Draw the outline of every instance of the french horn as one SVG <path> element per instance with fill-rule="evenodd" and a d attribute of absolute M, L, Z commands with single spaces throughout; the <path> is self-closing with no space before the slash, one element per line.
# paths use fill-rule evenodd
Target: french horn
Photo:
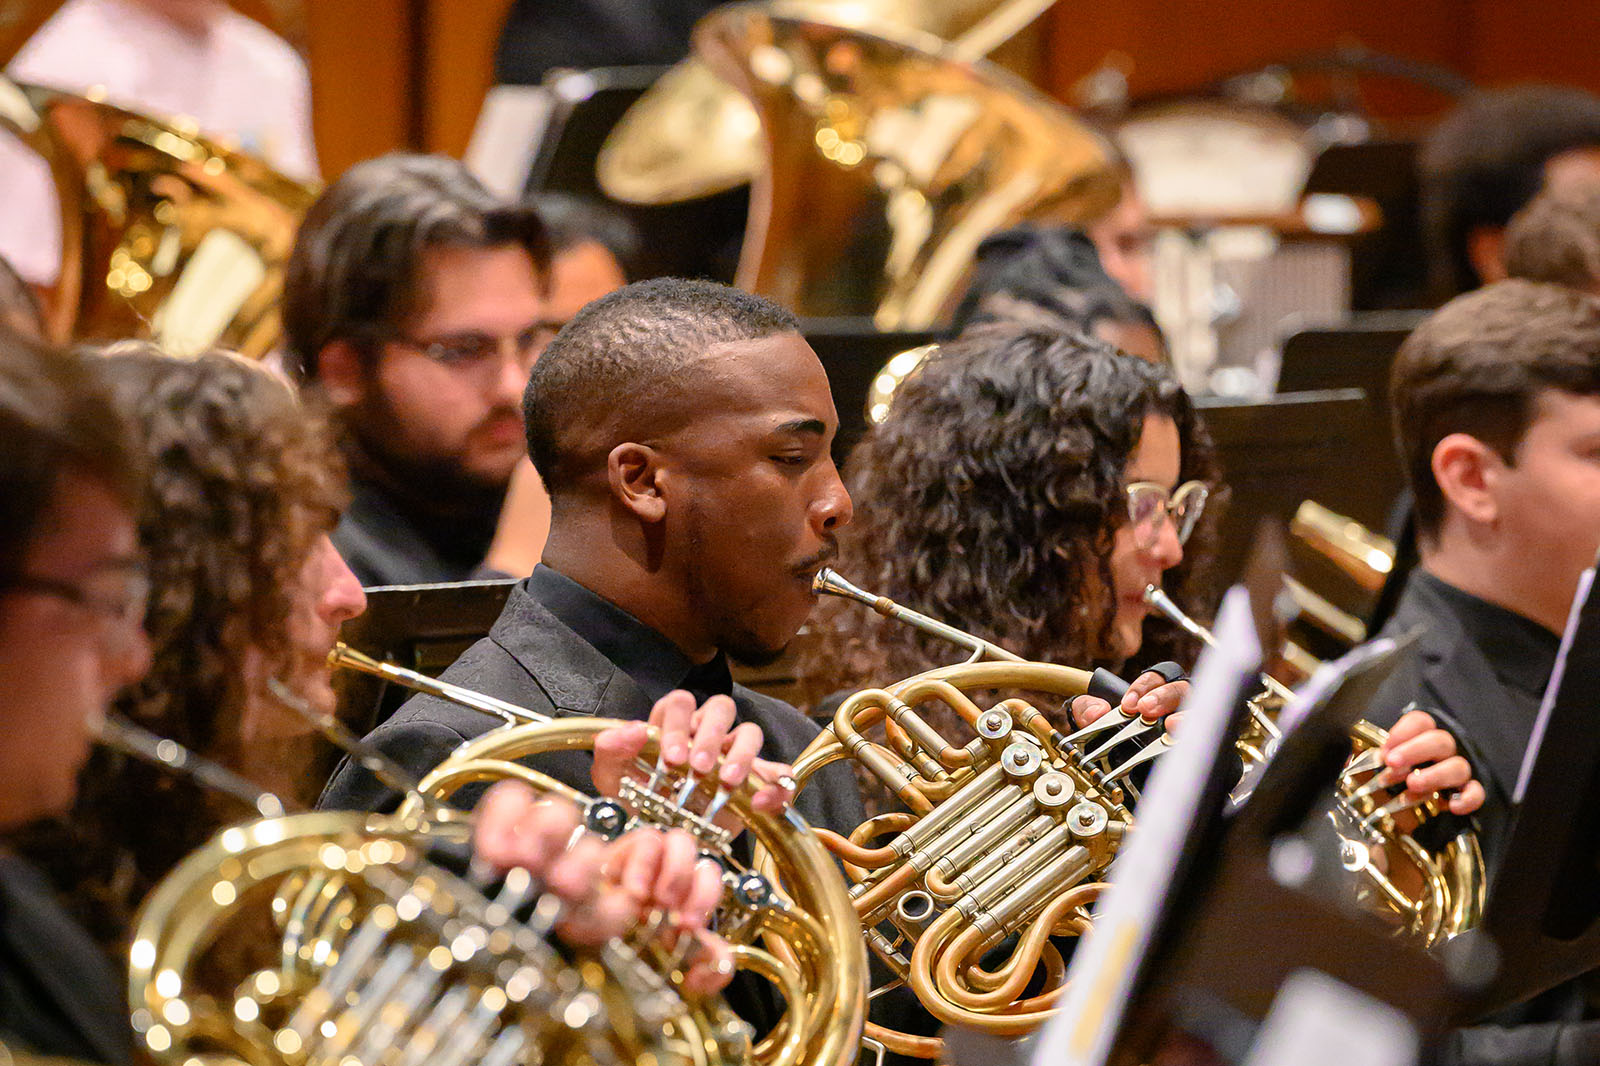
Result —
<path fill-rule="evenodd" d="M 581 1066 L 730 1066 L 758 1061 L 795 1065 L 806 1029 L 793 1020 L 769 1039 L 775 1054 L 752 1058 L 750 1028 L 719 999 L 697 1001 L 679 993 L 681 956 L 654 942 L 654 928 L 592 948 L 557 947 L 551 935 L 563 907 L 524 871 L 513 870 L 491 891 L 469 862 L 471 817 L 412 792 L 413 802 L 396 815 L 325 812 L 284 814 L 277 799 L 176 744 L 109 719 L 100 739 L 119 750 L 185 772 L 269 815 L 225 830 L 163 878 L 139 911 L 128 956 L 131 1018 L 140 1051 L 157 1064 L 369 1064 L 506 1066 L 528 1062 Z M 579 804 L 586 829 L 613 838 L 638 821 L 615 801 L 578 796 L 553 781 L 543 791 Z M 802 999 L 789 968 L 765 952 L 744 945 L 735 954 Z M 750 913 L 762 910 L 748 880 L 738 885 Z M 749 789 L 729 798 L 731 809 L 746 812 Z M 579 722 L 580 743 L 606 723 Z M 814 946 L 801 934 L 792 941 L 803 952 Z M 785 927 L 814 930 L 802 916 Z"/>
<path fill-rule="evenodd" d="M 843 878 L 816 834 L 792 811 L 781 817 L 763 814 L 750 808 L 751 783 L 730 795 L 696 796 L 695 780 L 675 777 L 649 761 L 657 756 L 653 731 L 636 780 L 624 780 L 617 802 L 617 817 L 685 829 L 723 866 L 726 891 L 716 930 L 733 945 L 736 966 L 773 984 L 788 1008 L 779 1026 L 751 1049 L 747 1059 L 759 1066 L 842 1066 L 855 1060 L 864 1022 L 867 985 L 866 951 Z M 549 751 L 591 750 L 596 737 L 617 722 L 585 717 L 552 718 L 355 652 L 341 644 L 329 655 L 332 665 L 360 670 L 501 719 L 503 725 L 462 745 L 409 792 L 396 815 L 410 819 L 442 806 L 465 786 L 505 779 L 519 780 L 538 791 L 585 803 L 588 798 L 526 764 L 525 760 Z M 713 822 L 714 809 L 727 802 L 771 861 L 771 873 L 753 868 L 735 853 L 732 834 Z"/>
<path fill-rule="evenodd" d="M 157 119 L 74 93 L 12 82 L 0 75 L 0 122 L 49 163 L 60 203 L 63 260 L 59 280 L 46 315 L 48 334 L 59 342 L 149 338 L 174 354 L 189 354 L 220 346 L 257 359 L 272 350 L 281 335 L 277 307 L 296 228 L 317 190 L 282 175 L 255 158 L 201 135 L 190 121 Z"/>
<path fill-rule="evenodd" d="M 1163 728 L 1114 711 L 1066 736 L 1025 696 L 1063 702 L 1090 690 L 1097 676 L 1075 668 L 1023 661 L 997 645 L 858 588 L 826 568 L 817 574 L 814 591 L 862 602 L 886 617 L 951 641 L 968 653 L 966 661 L 851 695 L 841 704 L 830 727 L 796 761 L 793 772 L 801 789 L 818 769 L 838 760 L 853 760 L 897 798 L 905 810 L 872 817 L 846 837 L 818 831 L 854 882 L 851 893 L 869 948 L 938 1020 L 1003 1036 L 1026 1034 L 1046 1019 L 1064 988 L 1064 960 L 1054 938 L 1081 934 L 1121 840 L 1134 826 L 1130 773 L 1167 749 Z M 1435 859 L 1400 824 L 1409 805 L 1374 783 L 1384 731 L 1362 724 L 1337 797 L 1360 829 L 1341 859 L 1363 882 L 1357 895 L 1391 915 L 1404 933 L 1430 943 L 1476 923 L 1484 885 L 1476 838 L 1464 832 Z M 1287 689 L 1268 679 L 1266 692 L 1251 702 L 1250 724 L 1237 745 L 1247 768 L 1270 758 Z M 867 1026 L 868 1036 L 903 1054 L 932 1058 L 941 1050 L 938 1040 Z M 965 744 L 943 737 L 918 710 L 929 705 L 951 708 L 976 736 Z M 1386 847 L 1380 862 L 1363 846 L 1381 838 Z M 1159 736 L 1129 756 L 1128 742 Z M 1004 697 L 986 709 L 979 700 L 991 696 Z"/>

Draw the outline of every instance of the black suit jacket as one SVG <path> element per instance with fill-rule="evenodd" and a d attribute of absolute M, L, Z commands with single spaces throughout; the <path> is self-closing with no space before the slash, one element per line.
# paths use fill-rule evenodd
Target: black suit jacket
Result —
<path fill-rule="evenodd" d="M 30 865 L 15 856 L 0 855 L 0 1039 L 17 1050 L 108 1063 L 125 1063 L 133 1060 L 125 986 L 97 945 L 57 904 L 47 883 Z"/>
<path fill-rule="evenodd" d="M 1413 575 L 1383 630 L 1384 635 L 1398 636 L 1418 630 L 1419 638 L 1410 657 L 1399 665 L 1381 689 L 1372 707 L 1371 721 L 1386 728 L 1392 726 L 1410 702 L 1415 702 L 1455 737 L 1460 751 L 1467 757 L 1478 780 L 1485 786 L 1486 799 L 1477 816 L 1486 862 L 1493 866 L 1509 826 L 1513 794 L 1529 735 L 1528 725 L 1506 711 L 1511 700 L 1485 655 L 1446 601 L 1423 580 Z"/>
<path fill-rule="evenodd" d="M 629 676 L 551 613 L 521 584 L 514 589 L 489 635 L 475 644 L 441 676 L 443 680 L 546 714 L 576 714 L 634 720 L 647 719 L 652 701 Z M 459 746 L 497 726 L 498 720 L 431 696 L 416 696 L 366 738 L 420 778 Z M 756 722 L 764 734 L 763 758 L 791 763 L 820 730 L 791 705 L 735 684 L 733 694 L 741 721 Z M 858 791 L 847 763 L 837 763 L 822 770 L 794 801 L 797 811 L 810 823 L 847 833 L 863 819 Z M 399 797 L 347 758 L 341 763 L 319 801 L 319 808 L 380 810 L 392 807 Z M 593 761 L 587 752 L 561 752 L 539 756 L 530 763 L 576 789 L 592 793 L 589 772 Z M 477 792 L 461 795 L 463 806 L 475 801 Z"/>
<path fill-rule="evenodd" d="M 1478 643 L 1472 638 L 1449 602 L 1414 571 L 1383 630 L 1389 636 L 1421 629 L 1414 655 L 1399 667 L 1382 688 L 1371 715 L 1376 724 L 1391 726 L 1409 701 L 1414 701 L 1453 734 L 1487 793 L 1477 817 L 1486 862 L 1492 871 L 1501 851 L 1513 811 L 1512 798 L 1532 724 L 1507 710 L 1512 700 Z M 1570 982 L 1495 1016 L 1485 1024 L 1452 1031 L 1424 1058 L 1428 1066 L 1573 1066 L 1600 1061 L 1600 1022 L 1592 1020 L 1588 1002 L 1592 975 Z"/>

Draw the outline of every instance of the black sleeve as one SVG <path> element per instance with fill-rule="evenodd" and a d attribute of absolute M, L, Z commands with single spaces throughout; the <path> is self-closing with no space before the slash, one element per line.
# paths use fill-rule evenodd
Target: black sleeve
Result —
<path fill-rule="evenodd" d="M 398 722 L 391 720 L 368 735 L 365 739 L 419 780 L 467 739 L 450 727 L 438 723 L 421 720 Z M 341 761 L 317 802 L 318 809 L 353 810 L 389 812 L 399 804 L 400 795 L 378 780 L 376 776 L 347 756 Z"/>

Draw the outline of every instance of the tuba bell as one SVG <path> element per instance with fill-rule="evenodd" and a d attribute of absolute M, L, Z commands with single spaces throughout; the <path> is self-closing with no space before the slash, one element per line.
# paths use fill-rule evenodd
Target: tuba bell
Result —
<path fill-rule="evenodd" d="M 1000 69 L 964 55 L 935 35 L 874 23 L 821 20 L 801 5 L 730 4 L 707 15 L 694 30 L 695 51 L 718 73 L 751 100 L 762 123 L 769 163 L 753 180 L 748 228 L 737 277 L 738 286 L 774 299 L 804 316 L 871 315 L 880 329 L 921 329 L 937 321 L 986 235 L 1029 218 L 1081 223 L 1107 212 L 1120 197 L 1121 180 L 1109 144 L 1062 107 Z"/>
<path fill-rule="evenodd" d="M 0 75 L 0 122 L 49 163 L 60 203 L 63 258 L 58 286 L 47 312 L 47 332 L 59 342 L 147 337 L 179 356 L 221 346 L 256 359 L 274 349 L 280 334 L 278 311 L 286 265 L 300 217 L 315 197 L 316 189 L 283 176 L 255 158 L 203 136 L 187 120 L 160 120 L 70 92 L 16 83 Z"/>
<path fill-rule="evenodd" d="M 1025 661 L 992 643 L 865 591 L 824 568 L 816 577 L 814 591 L 862 602 L 886 617 L 951 641 L 968 653 L 965 661 L 852 695 L 839 707 L 832 724 L 794 764 L 801 788 L 819 768 L 836 760 L 852 759 L 899 800 L 904 810 L 872 817 L 847 836 L 818 833 L 855 882 L 850 891 L 870 948 L 938 1020 L 1004 1036 L 1029 1032 L 1047 1018 L 1065 987 L 1063 954 L 1051 939 L 1081 934 L 1121 841 L 1133 827 L 1131 771 L 1167 750 L 1162 728 L 1114 713 L 1064 736 L 1032 700 L 1066 701 L 1087 691 L 1119 695 L 1114 676 Z M 1411 813 L 1375 783 L 1384 732 L 1365 723 L 1357 730 L 1337 801 L 1352 816 L 1360 843 L 1383 838 L 1386 864 L 1369 861 L 1366 849 L 1345 867 L 1362 879 L 1356 895 L 1425 945 L 1476 923 L 1483 887 L 1482 861 L 1473 834 L 1462 833 L 1436 858 L 1410 835 L 1410 817 L 1428 818 L 1438 807 Z M 1270 757 L 1286 690 L 1271 682 L 1251 704 L 1250 724 L 1237 744 L 1247 768 Z M 932 1058 L 940 1052 L 939 1041 L 868 1025 L 866 1034 L 901 1054 Z M 952 708 L 975 736 L 965 744 L 939 734 L 919 710 L 931 705 Z M 1128 755 L 1129 741 L 1162 737 Z"/>

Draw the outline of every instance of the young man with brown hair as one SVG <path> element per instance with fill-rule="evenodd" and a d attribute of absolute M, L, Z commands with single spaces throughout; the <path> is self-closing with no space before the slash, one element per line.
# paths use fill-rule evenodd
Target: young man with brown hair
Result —
<path fill-rule="evenodd" d="M 1600 550 L 1600 299 L 1554 285 L 1509 279 L 1456 299 L 1431 316 L 1407 339 L 1396 360 L 1391 389 L 1398 443 L 1413 490 L 1421 558 L 1384 633 L 1395 635 L 1421 630 L 1416 653 L 1380 691 L 1376 706 L 1398 709 L 1413 699 L 1455 735 L 1488 794 L 1480 814 L 1481 840 L 1492 870 L 1513 810 L 1513 790 L 1581 574 Z M 1587 1020 L 1585 978 L 1553 990 L 1487 1025 L 1454 1031 L 1438 1049 L 1437 1062 L 1457 1064 L 1570 1064 L 1593 1062 L 1600 1051 L 1600 1022 Z"/>

